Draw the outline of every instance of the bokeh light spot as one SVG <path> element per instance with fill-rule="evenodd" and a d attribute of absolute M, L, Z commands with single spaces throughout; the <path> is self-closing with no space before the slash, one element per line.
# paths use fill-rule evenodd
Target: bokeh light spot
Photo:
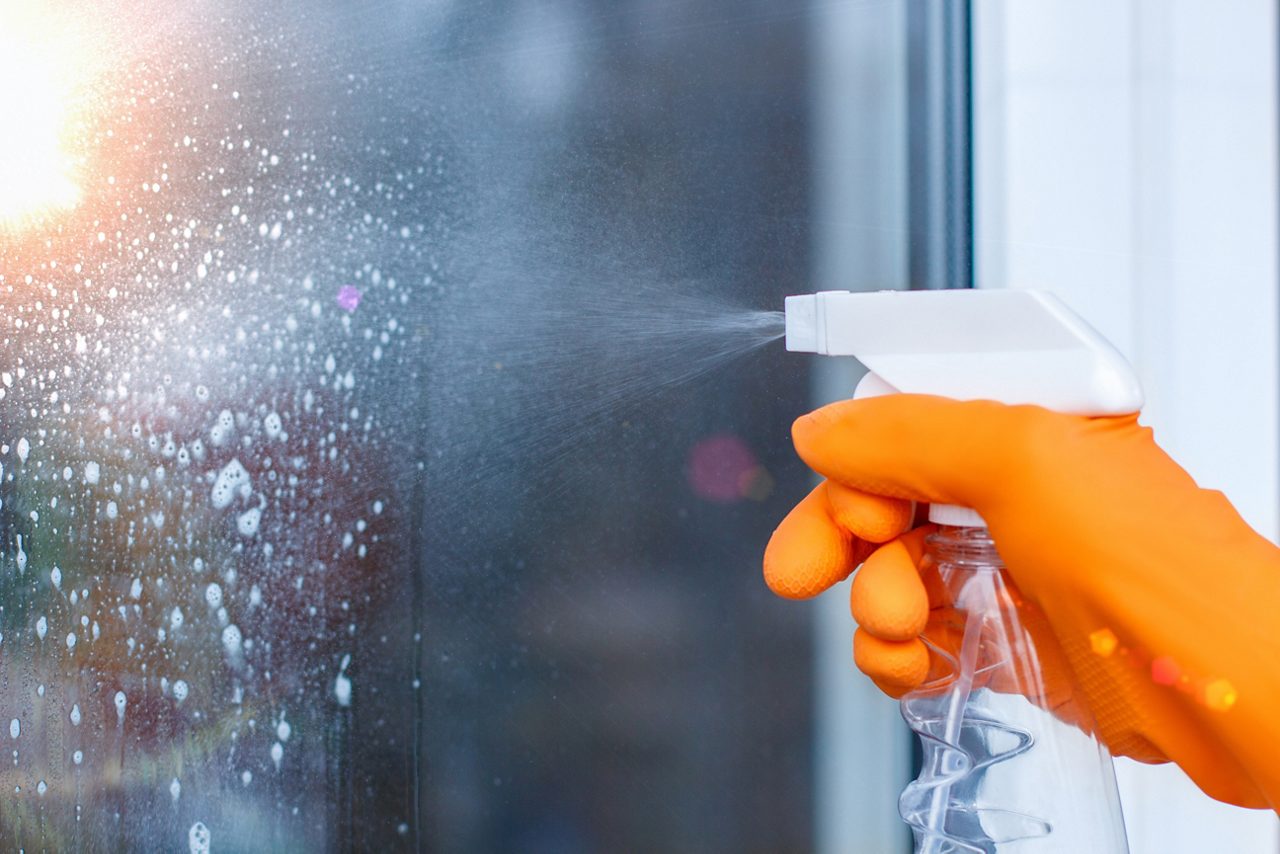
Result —
<path fill-rule="evenodd" d="M 774 481 L 771 475 L 762 467 L 758 466 L 751 470 L 744 472 L 740 480 L 740 491 L 742 496 L 753 501 L 760 502 L 766 500 L 773 491 Z"/>
<path fill-rule="evenodd" d="M 728 434 L 719 434 L 699 441 L 690 449 L 687 465 L 688 481 L 695 494 L 706 500 L 717 503 L 731 503 L 747 498 L 759 499 L 771 489 L 772 481 L 760 466 L 754 454 L 741 438 Z"/>
<path fill-rule="evenodd" d="M 354 312 L 359 305 L 362 297 L 362 292 L 356 287 L 349 285 L 344 285 L 339 290 L 336 297 L 336 301 L 339 306 L 348 312 Z"/>
<path fill-rule="evenodd" d="M 1118 645 L 1118 640 L 1115 634 L 1109 629 L 1104 628 L 1095 631 L 1090 634 L 1089 638 L 1092 651 L 1099 656 L 1106 657 L 1111 655 L 1116 649 Z"/>
<path fill-rule="evenodd" d="M 1151 666 L 1151 679 L 1158 684 L 1171 686 L 1177 683 L 1181 674 L 1181 669 L 1171 656 L 1160 656 L 1153 660 Z"/>
<path fill-rule="evenodd" d="M 1215 679 L 1208 684 L 1205 689 L 1204 698 L 1206 705 L 1215 710 L 1224 711 L 1232 707 L 1238 699 L 1238 695 L 1233 685 L 1227 679 Z"/>

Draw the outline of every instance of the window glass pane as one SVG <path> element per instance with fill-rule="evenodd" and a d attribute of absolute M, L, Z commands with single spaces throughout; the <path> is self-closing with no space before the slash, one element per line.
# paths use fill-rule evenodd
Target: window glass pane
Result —
<path fill-rule="evenodd" d="M 811 45 L 816 13 L 810 3 L 726 0 L 594 4 L 579 0 L 198 2 L 160 11 L 138 1 L 7 4 L 0 14 L 0 104 L 12 118 L 0 152 L 0 740 L 7 726 L 0 833 L 5 849 L 586 851 L 613 850 L 777 851 L 812 847 L 809 612 L 770 597 L 758 564 L 767 534 L 808 484 L 786 438 L 809 396 L 803 361 L 783 358 L 769 310 L 809 280 Z"/>

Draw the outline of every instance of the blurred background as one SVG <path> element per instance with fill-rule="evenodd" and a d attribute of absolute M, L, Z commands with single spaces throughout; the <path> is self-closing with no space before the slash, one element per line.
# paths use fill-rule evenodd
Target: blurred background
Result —
<path fill-rule="evenodd" d="M 815 405 L 851 394 L 859 368 L 784 354 L 773 316 L 785 294 L 824 289 L 1032 287 L 1054 290 L 1116 342 L 1140 370 L 1159 439 L 1206 485 L 1223 489 L 1272 540 L 1280 517 L 1280 321 L 1276 261 L 1277 23 L 1274 3 L 1077 0 L 642 0 L 605 4 L 576 0 L 287 0 L 273 5 L 197 2 L 158 12 L 134 1 L 17 0 L 0 12 L 1 109 L 13 117 L 0 156 L 0 391 L 0 730 L 10 720 L 0 831 L 5 848 L 68 850 L 741 851 L 908 852 L 895 798 L 912 773 L 912 743 L 894 705 L 859 678 L 850 661 L 851 624 L 842 590 L 807 604 L 774 600 L 761 581 L 759 560 L 771 529 L 811 483 L 789 444 L 790 421 Z M 1176 771 L 1118 764 L 1133 852 L 1280 851 L 1275 817 L 1212 804 Z"/>

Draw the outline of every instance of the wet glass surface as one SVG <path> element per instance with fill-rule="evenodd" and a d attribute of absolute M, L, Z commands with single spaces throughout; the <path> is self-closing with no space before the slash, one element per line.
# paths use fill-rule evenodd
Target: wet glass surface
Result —
<path fill-rule="evenodd" d="M 780 851 L 811 846 L 808 612 L 771 599 L 760 580 L 759 557 L 770 530 L 807 481 L 786 440 L 809 395 L 801 364 L 783 359 L 769 319 L 750 314 L 805 286 L 808 254 L 808 3 L 320 2 L 189 4 L 163 11 L 122 1 L 15 5 L 0 39 L 28 46 L 25 89 L 0 84 L 18 114 L 16 151 L 38 180 L 0 212 L 0 733 L 0 846 L 30 850 Z"/>

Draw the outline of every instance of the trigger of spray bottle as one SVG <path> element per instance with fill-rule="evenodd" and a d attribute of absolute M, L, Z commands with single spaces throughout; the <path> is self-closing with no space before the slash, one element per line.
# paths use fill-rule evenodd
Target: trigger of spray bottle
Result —
<path fill-rule="evenodd" d="M 942 526 L 929 540 L 923 568 L 946 594 L 943 625 L 962 627 L 959 638 L 925 634 L 935 665 L 925 683 L 901 699 L 904 719 L 921 740 L 923 760 L 920 776 L 901 794 L 900 813 L 913 830 L 917 851 L 932 854 L 1084 851 L 1123 854 L 1127 847 L 1110 755 L 1093 734 L 1092 720 L 1057 663 L 1062 654 L 1042 631 L 1043 616 L 1017 593 L 981 516 L 970 507 L 931 505 L 930 520 Z M 869 370 L 853 396 L 918 393 L 1042 406 L 1062 412 L 1093 416 L 1132 413 L 1142 408 L 1142 389 L 1131 367 L 1109 342 L 1055 297 L 1034 291 L 958 290 L 938 291 L 827 292 L 788 297 L 785 304 L 787 350 L 858 358 Z"/>

